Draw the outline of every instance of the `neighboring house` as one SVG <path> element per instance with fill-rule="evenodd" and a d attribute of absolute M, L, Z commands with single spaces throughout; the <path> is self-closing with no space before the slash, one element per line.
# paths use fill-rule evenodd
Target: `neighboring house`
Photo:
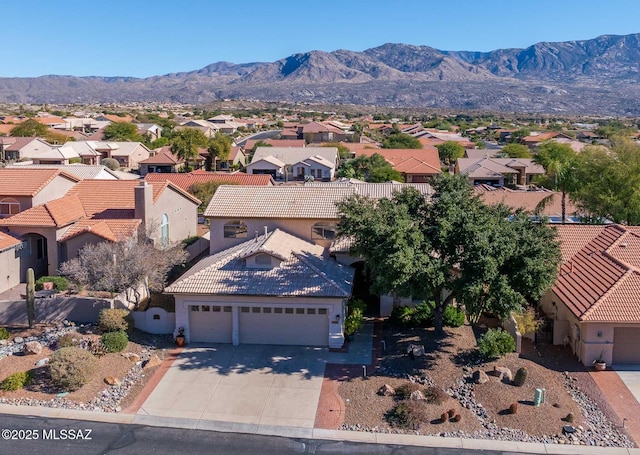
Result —
<path fill-rule="evenodd" d="M 19 213 L 30 208 L 64 196 L 81 179 L 55 168 L 38 169 L 14 168 L 0 169 L 0 218 L 5 218 Z"/>
<path fill-rule="evenodd" d="M 203 259 L 164 291 L 176 297 L 176 329 L 183 327 L 187 341 L 241 344 L 269 344 L 327 346 L 340 349 L 344 342 L 343 328 L 347 300 L 351 297 L 354 269 L 343 265 L 326 256 L 324 248 L 278 229 L 244 240 L 239 244 Z"/>
<path fill-rule="evenodd" d="M 21 239 L 7 233 L 0 232 L 0 293 L 20 284 L 20 254 L 23 244 Z"/>
<path fill-rule="evenodd" d="M 374 154 L 379 154 L 397 171 L 401 173 L 407 183 L 426 183 L 441 173 L 438 151 L 435 147 L 427 147 L 420 149 L 381 149 L 361 148 L 355 149 L 355 156 L 371 156 Z"/>
<path fill-rule="evenodd" d="M 52 145 L 51 145 L 42 139 L 31 137 L 0 137 L 0 159 L 8 161 L 17 161 L 27 159 L 39 153 L 43 153 L 52 149 Z"/>
<path fill-rule="evenodd" d="M 134 119 L 131 115 L 126 114 L 128 115 L 121 116 L 113 114 L 103 114 L 96 117 L 95 118 L 96 121 L 103 122 L 110 122 L 108 123 L 117 122 L 123 122 L 132 123 Z"/>
<path fill-rule="evenodd" d="M 588 225 L 561 225 L 555 227 L 558 233 L 562 254 L 562 265 L 555 286 L 542 297 L 541 308 L 550 319 L 549 333 L 554 344 L 567 344 L 584 365 L 589 365 L 597 358 L 601 357 L 609 364 L 640 364 L 640 253 L 640 228 L 615 225 L 598 226 Z"/>
<path fill-rule="evenodd" d="M 476 160 L 479 160 L 483 158 L 496 158 L 501 156 L 501 149 L 465 149 L 465 153 L 464 158 L 468 158 Z"/>
<path fill-rule="evenodd" d="M 142 227 L 153 241 L 161 244 L 178 242 L 197 233 L 197 207 L 200 201 L 170 182 L 159 182 L 152 185 L 145 181 L 117 180 L 83 180 L 70 190 L 65 196 L 31 208 L 11 217 L 0 220 L 0 227 L 22 238 L 27 244 L 21 260 L 21 276 L 23 280 L 28 267 L 33 267 L 37 275 L 54 274 L 62 262 L 75 256 L 84 245 L 106 240 L 111 241 L 125 240 L 136 236 L 138 227 Z"/>
<path fill-rule="evenodd" d="M 336 170 L 336 167 L 334 162 L 329 161 L 321 156 L 317 155 L 299 161 L 291 165 L 295 180 L 303 180 L 310 178 L 325 181 L 330 181 L 334 179 Z"/>
<path fill-rule="evenodd" d="M 8 168 L 25 169 L 57 169 L 77 178 L 81 180 L 89 179 L 110 180 L 117 180 L 121 178 L 117 173 L 102 165 L 86 165 L 82 164 L 64 165 L 41 165 L 31 164 L 25 165 L 17 163 L 6 167 Z"/>
<path fill-rule="evenodd" d="M 262 140 L 248 139 L 242 146 L 243 150 L 247 153 L 251 152 L 257 143 L 263 143 L 273 147 L 305 147 L 306 143 L 303 139 L 260 139 Z"/>
<path fill-rule="evenodd" d="M 317 169 L 323 170 L 321 179 L 330 180 L 334 176 L 338 161 L 338 149 L 334 147 L 258 147 L 253 156 L 252 161 L 247 167 L 247 174 L 269 174 L 275 179 L 289 179 L 289 177 L 302 180 L 313 171 L 316 172 L 312 177 L 317 178 Z M 313 157 L 313 163 L 300 164 Z"/>
<path fill-rule="evenodd" d="M 538 133 L 533 133 L 530 135 L 522 138 L 522 143 L 530 148 L 534 148 L 546 141 L 551 140 L 558 141 L 562 140 L 569 141 L 575 140 L 572 137 L 562 133 L 554 131 Z"/>
<path fill-rule="evenodd" d="M 169 146 L 165 146 L 158 150 L 150 157 L 139 162 L 140 175 L 143 177 L 149 173 L 175 173 L 184 168 L 185 164 L 184 160 L 172 153 Z"/>
<path fill-rule="evenodd" d="M 562 193 L 548 190 L 532 191 L 513 190 L 508 188 L 496 188 L 491 185 L 474 185 L 475 192 L 480 195 L 481 200 L 486 204 L 492 205 L 501 203 L 515 210 L 521 209 L 530 214 L 542 215 L 548 217 L 550 222 L 555 223 L 562 223 L 562 209 L 561 205 L 562 197 Z M 579 222 L 579 218 L 576 216 L 578 209 L 572 201 L 567 196 L 565 209 L 567 220 L 569 223 Z"/>
<path fill-rule="evenodd" d="M 216 158 L 216 170 L 219 171 L 229 172 L 233 170 L 238 168 L 242 168 L 246 166 L 246 156 L 240 147 L 235 145 L 231 147 L 230 155 L 227 160 L 220 160 Z"/>
<path fill-rule="evenodd" d="M 324 142 L 337 142 L 346 141 L 349 135 L 344 131 L 330 124 L 317 122 L 310 122 L 310 123 L 298 125 L 297 130 L 297 139 L 302 139 L 306 141 L 306 143 L 312 143 L 316 144 Z"/>
<path fill-rule="evenodd" d="M 71 147 L 81 156 L 84 164 L 99 164 L 103 158 L 112 158 L 117 160 L 122 168 L 129 169 L 137 169 L 140 162 L 150 157 L 150 150 L 143 144 L 139 142 L 90 141 L 89 141 L 73 141 L 65 144 L 65 147 Z M 94 163 L 87 163 L 88 158 L 93 156 Z"/>
<path fill-rule="evenodd" d="M 236 132 L 240 127 L 245 127 L 244 123 L 237 122 L 233 116 L 229 115 L 221 115 L 223 114 L 207 119 L 208 122 L 216 126 L 219 131 L 225 134 L 232 134 Z"/>
<path fill-rule="evenodd" d="M 73 162 L 80 162 L 83 160 L 73 148 L 63 146 L 49 149 L 49 150 L 34 153 L 30 158 L 34 165 L 67 165 Z"/>
<path fill-rule="evenodd" d="M 139 135 L 148 136 L 150 141 L 155 141 L 161 137 L 163 128 L 157 124 L 151 123 L 141 123 L 139 124 L 135 124 L 138 130 Z"/>
<path fill-rule="evenodd" d="M 205 120 L 190 120 L 174 128 L 174 131 L 178 131 L 185 128 L 191 128 L 200 130 L 206 137 L 210 138 L 214 137 L 218 130 L 220 125 L 214 124 Z"/>
<path fill-rule="evenodd" d="M 456 161 L 455 168 L 455 174 L 461 174 L 466 175 L 472 184 L 487 184 L 501 186 L 507 184 L 526 185 L 531 184 L 534 178 L 545 174 L 544 167 L 534 163 L 532 159 L 526 158 L 482 158 L 478 159 L 466 158 L 460 158 Z"/>

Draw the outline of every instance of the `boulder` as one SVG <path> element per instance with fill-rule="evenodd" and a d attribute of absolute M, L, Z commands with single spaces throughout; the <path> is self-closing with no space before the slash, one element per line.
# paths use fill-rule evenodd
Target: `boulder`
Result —
<path fill-rule="evenodd" d="M 8 341 L 5 339 L 0 339 L 0 346 L 4 346 L 8 344 Z"/>
<path fill-rule="evenodd" d="M 49 363 L 49 359 L 50 358 L 46 357 L 42 359 L 36 362 L 35 362 L 34 366 L 37 368 L 47 365 Z"/>
<path fill-rule="evenodd" d="M 135 363 L 141 360 L 140 356 L 137 354 L 128 352 L 126 353 L 121 354 L 122 356 Z"/>
<path fill-rule="evenodd" d="M 26 343 L 23 347 L 23 353 L 26 355 L 39 355 L 42 351 L 43 347 L 42 346 L 39 342 L 35 341 L 31 341 Z"/>
<path fill-rule="evenodd" d="M 423 356 L 425 355 L 425 349 L 423 345 L 418 345 L 410 344 L 407 348 L 407 354 L 414 356 L 414 357 Z"/>
<path fill-rule="evenodd" d="M 473 372 L 473 379 L 474 383 L 479 384 L 483 384 L 489 381 L 489 377 L 488 376 L 484 371 L 480 370 L 477 370 Z"/>
<path fill-rule="evenodd" d="M 104 382 L 109 385 L 112 386 L 119 386 L 121 385 L 121 381 L 118 379 L 112 376 L 108 376 L 104 378 Z"/>
<path fill-rule="evenodd" d="M 510 369 L 506 367 L 502 366 L 494 366 L 494 368 L 493 375 L 497 377 L 502 381 L 506 382 L 511 383 L 513 379 L 513 375 Z"/>
<path fill-rule="evenodd" d="M 143 368 L 145 370 L 156 367 L 162 364 L 162 360 L 156 355 L 155 354 L 151 356 L 151 357 L 145 364 Z"/>
<path fill-rule="evenodd" d="M 395 389 L 391 386 L 387 384 L 385 384 L 378 389 L 378 394 L 382 396 L 394 396 L 395 394 Z"/>
<path fill-rule="evenodd" d="M 412 392 L 409 398 L 413 401 L 420 401 L 425 400 L 425 397 L 421 390 L 416 390 Z"/>
<path fill-rule="evenodd" d="M 21 337 L 18 336 L 14 338 L 13 341 L 16 344 L 23 343 L 24 341 L 25 340 Z"/>

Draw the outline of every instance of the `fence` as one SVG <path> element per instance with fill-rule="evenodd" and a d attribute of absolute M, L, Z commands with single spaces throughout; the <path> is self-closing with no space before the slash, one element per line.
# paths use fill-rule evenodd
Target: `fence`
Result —
<path fill-rule="evenodd" d="M 135 311 L 131 313 L 133 317 L 136 328 L 149 333 L 156 334 L 168 334 L 173 333 L 175 326 L 175 313 L 171 313 L 161 308 L 154 307 L 144 311 Z"/>

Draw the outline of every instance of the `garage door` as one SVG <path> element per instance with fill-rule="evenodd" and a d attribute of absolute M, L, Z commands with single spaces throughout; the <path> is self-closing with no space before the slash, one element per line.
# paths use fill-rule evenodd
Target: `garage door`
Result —
<path fill-rule="evenodd" d="M 189 305 L 190 341 L 197 342 L 231 343 L 232 339 L 232 311 L 230 306 L 202 305 Z"/>
<path fill-rule="evenodd" d="M 640 364 L 640 349 L 637 348 L 640 346 L 640 328 L 625 328 L 614 328 L 613 364 Z"/>
<path fill-rule="evenodd" d="M 291 345 L 328 346 L 329 321 L 326 309 L 306 308 L 258 307 L 247 307 L 239 307 L 240 344 L 276 344 Z"/>

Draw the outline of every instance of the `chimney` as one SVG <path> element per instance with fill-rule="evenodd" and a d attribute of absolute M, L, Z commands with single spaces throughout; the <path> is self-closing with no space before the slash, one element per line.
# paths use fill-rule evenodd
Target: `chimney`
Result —
<path fill-rule="evenodd" d="M 142 180 L 139 185 L 134 188 L 135 218 L 140 219 L 145 230 L 145 232 L 152 217 L 153 199 L 153 187 L 146 180 Z"/>

